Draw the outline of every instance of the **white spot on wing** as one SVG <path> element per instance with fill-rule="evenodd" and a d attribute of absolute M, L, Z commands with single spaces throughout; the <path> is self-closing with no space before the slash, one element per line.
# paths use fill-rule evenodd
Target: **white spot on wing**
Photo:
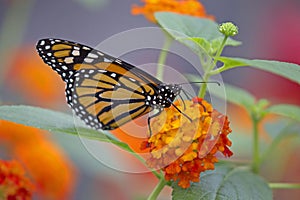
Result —
<path fill-rule="evenodd" d="M 115 77 L 114 78 L 116 77 L 116 73 L 111 73 L 111 77 Z"/>
<path fill-rule="evenodd" d="M 118 59 L 116 59 L 115 62 L 119 64 L 122 64 L 122 61 Z"/>
<path fill-rule="evenodd" d="M 73 50 L 72 53 L 73 56 L 79 56 L 80 54 L 81 53 L 77 50 Z"/>
<path fill-rule="evenodd" d="M 40 43 L 41 46 L 45 45 L 45 41 L 43 39 Z"/>
<path fill-rule="evenodd" d="M 73 61 L 74 57 L 66 57 L 64 60 L 64 62 L 68 64 L 73 63 Z"/>
<path fill-rule="evenodd" d="M 104 56 L 105 55 L 101 52 L 97 51 L 97 52 L 100 56 Z"/>
<path fill-rule="evenodd" d="M 62 69 L 67 70 L 68 68 L 68 67 L 64 65 L 63 67 L 62 65 Z"/>
<path fill-rule="evenodd" d="M 89 63 L 93 62 L 95 60 L 90 58 L 86 58 L 85 57 L 84 62 Z"/>
<path fill-rule="evenodd" d="M 82 49 L 87 50 L 91 50 L 89 47 L 83 46 Z"/>
<path fill-rule="evenodd" d="M 98 55 L 91 53 L 90 54 L 89 52 L 88 57 L 94 58 L 98 58 Z"/>

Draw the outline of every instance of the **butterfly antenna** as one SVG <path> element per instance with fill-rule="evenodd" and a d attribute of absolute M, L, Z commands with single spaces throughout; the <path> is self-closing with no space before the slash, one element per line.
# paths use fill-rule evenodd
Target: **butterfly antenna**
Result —
<path fill-rule="evenodd" d="M 222 85 L 217 81 L 205 81 L 207 82 L 203 81 L 197 81 L 195 82 L 182 83 L 176 84 L 179 85 L 191 84 L 202 83 L 213 83 L 218 84 L 218 86 Z"/>

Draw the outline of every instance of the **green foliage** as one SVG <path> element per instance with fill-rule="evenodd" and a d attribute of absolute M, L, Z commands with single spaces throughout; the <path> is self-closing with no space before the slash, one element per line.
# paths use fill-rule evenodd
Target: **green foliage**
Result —
<path fill-rule="evenodd" d="M 281 142 L 292 137 L 299 137 L 300 135 L 300 131 L 299 133 L 300 128 L 300 124 L 297 122 L 290 122 L 286 123 L 282 122 L 281 124 L 277 124 L 273 125 L 272 130 L 270 126 L 266 127 L 268 129 L 266 130 L 271 129 L 271 131 L 267 131 L 271 134 L 269 134 L 272 138 L 272 142 L 266 149 L 262 154 L 259 162 L 260 164 L 266 161 L 270 156 L 276 152 L 276 149 Z"/>
<path fill-rule="evenodd" d="M 155 12 L 155 18 L 165 31 L 169 33 L 174 39 L 184 44 L 193 50 L 197 54 L 198 54 L 204 51 L 207 55 L 213 56 L 216 52 L 218 48 L 221 44 L 224 37 L 222 33 L 218 32 L 218 24 L 211 20 L 203 18 L 199 18 L 172 13 L 166 12 Z M 237 46 L 241 44 L 241 42 L 234 40 L 229 38 L 226 42 L 225 45 L 233 46 Z"/>
<path fill-rule="evenodd" d="M 218 61 L 222 62 L 224 64 L 222 67 L 211 72 L 212 75 L 237 67 L 246 67 L 244 66 L 252 67 L 270 72 L 284 77 L 288 79 L 297 83 L 300 83 L 300 66 L 296 64 L 276 61 L 266 60 L 262 60 L 254 59 L 254 60 L 242 58 L 214 57 L 221 45 L 224 37 L 218 30 L 218 24 L 211 20 L 207 19 L 188 16 L 165 12 L 159 12 L 155 14 L 155 16 L 158 22 L 166 32 L 167 32 L 175 39 L 187 46 L 193 51 L 197 54 L 202 56 L 203 52 L 207 55 Z M 241 42 L 228 38 L 223 46 L 239 46 Z"/>
<path fill-rule="evenodd" d="M 247 110 L 250 115 L 257 116 L 259 118 L 264 117 L 266 114 L 271 113 L 279 115 L 295 120 L 300 121 L 300 107 L 294 105 L 288 104 L 281 104 L 269 106 L 270 103 L 265 99 L 258 100 L 251 94 L 243 89 L 229 84 L 225 84 L 220 86 L 212 84 L 209 88 L 208 92 L 212 95 L 229 102 L 243 107 Z M 201 80 L 201 77 L 191 74 L 187 74 L 185 75 L 191 82 L 195 82 Z"/>
<path fill-rule="evenodd" d="M 224 66 L 218 69 L 219 73 L 224 71 L 230 69 L 238 67 L 246 67 L 246 66 L 255 68 L 269 72 L 270 72 L 288 79 L 297 83 L 300 84 L 300 66 L 296 64 L 277 61 L 252 59 L 254 60 L 252 60 L 243 58 L 236 58 L 220 57 L 218 60 L 225 64 L 224 65 Z"/>
<path fill-rule="evenodd" d="M 225 84 L 220 86 L 215 84 L 210 84 L 208 92 L 212 95 L 229 102 L 241 106 L 245 107 L 247 109 L 254 105 L 255 103 L 255 97 L 251 94 L 243 89 L 229 84 Z M 203 80 L 199 76 L 191 74 L 186 74 L 187 79 L 192 82 L 197 82 L 195 81 Z"/>
<path fill-rule="evenodd" d="M 272 192 L 267 183 L 259 176 L 253 173 L 244 167 L 238 167 L 231 165 L 217 164 L 215 170 L 203 172 L 201 175 L 200 182 L 198 183 L 193 183 L 191 187 L 186 189 L 180 188 L 177 184 L 173 184 L 173 192 L 172 194 L 173 200 L 179 200 L 183 199 L 188 200 L 210 200 L 214 199 L 223 200 L 238 200 L 243 199 L 268 200 L 272 200 Z"/>
<path fill-rule="evenodd" d="M 300 121 L 300 107 L 294 105 L 284 104 L 278 104 L 280 105 L 275 105 L 268 108 L 267 111 L 267 112 L 276 114 L 293 119 L 299 121 Z"/>
<path fill-rule="evenodd" d="M 34 127 L 45 130 L 55 133 L 70 134 L 79 136 L 103 142 L 109 142 L 115 144 L 120 147 L 128 151 L 132 151 L 128 146 L 128 145 L 120 141 L 107 132 L 94 130 L 87 127 L 81 121 L 77 120 L 73 116 L 69 115 L 59 112 L 41 108 L 28 106 L 0 106 L 0 119 L 11 121 L 16 123 Z"/>

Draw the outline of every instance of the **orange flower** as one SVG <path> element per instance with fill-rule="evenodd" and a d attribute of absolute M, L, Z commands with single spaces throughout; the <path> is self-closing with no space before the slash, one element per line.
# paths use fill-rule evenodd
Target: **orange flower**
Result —
<path fill-rule="evenodd" d="M 188 15 L 198 17 L 208 18 L 213 20 L 215 18 L 211 15 L 207 15 L 204 7 L 201 3 L 196 0 L 141 0 L 146 4 L 143 6 L 133 5 L 131 12 L 133 15 L 137 15 L 142 14 L 150 21 L 154 23 L 156 23 L 156 18 L 155 20 L 154 14 L 155 12 L 164 11 L 171 12 Z"/>
<path fill-rule="evenodd" d="M 3 150 L 6 146 L 9 153 L 10 151 L 12 157 L 13 157 L 20 161 L 24 165 L 26 170 L 32 179 L 34 184 L 36 187 L 36 191 L 41 199 L 65 199 L 69 196 L 75 181 L 75 169 L 59 147 L 52 143 L 46 131 L 44 131 L 31 127 L 21 125 L 6 121 L 0 120 L 0 144 Z"/>
<path fill-rule="evenodd" d="M 25 177 L 25 172 L 21 165 L 16 161 L 6 161 L 0 160 L 0 198 L 3 199 L 11 199 L 11 200 L 15 199 L 30 200 L 32 196 L 33 186 L 29 179 Z"/>
<path fill-rule="evenodd" d="M 6 81 L 9 91 L 14 91 L 14 94 L 18 94 L 21 99 L 22 97 L 23 102 L 38 106 L 46 107 L 50 107 L 52 106 L 57 108 L 57 105 L 65 102 L 64 87 L 64 83 L 56 73 L 49 66 L 45 65 L 36 52 L 33 44 L 29 47 L 23 47 L 18 51 L 15 52 L 14 59 L 10 68 L 8 72 Z"/>
<path fill-rule="evenodd" d="M 143 143 L 141 148 L 150 148 L 150 156 L 147 160 L 147 162 L 150 167 L 159 169 L 162 168 L 165 173 L 165 179 L 168 180 L 178 181 L 178 185 L 183 188 L 187 188 L 190 186 L 190 182 L 198 182 L 200 178 L 200 173 L 206 170 L 210 170 L 214 169 L 214 163 L 218 161 L 218 160 L 215 154 L 220 151 L 224 156 L 229 157 L 233 154 L 227 146 L 231 146 L 231 141 L 226 137 L 231 131 L 229 126 L 229 122 L 226 116 L 213 109 L 209 103 L 199 98 L 194 98 L 193 101 L 185 101 L 184 103 L 186 108 L 183 112 L 192 119 L 192 122 L 181 114 L 173 107 L 167 108 L 164 112 L 154 119 L 151 125 L 153 132 L 158 134 L 151 136 L 147 142 L 148 144 Z M 181 111 L 184 108 L 178 101 L 174 103 Z"/>

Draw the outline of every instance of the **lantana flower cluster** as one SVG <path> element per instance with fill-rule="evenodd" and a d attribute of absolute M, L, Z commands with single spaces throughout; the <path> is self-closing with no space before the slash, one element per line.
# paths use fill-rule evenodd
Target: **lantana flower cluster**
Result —
<path fill-rule="evenodd" d="M 142 14 L 151 22 L 156 23 L 156 20 L 153 13 L 161 11 L 168 12 L 173 12 L 175 13 L 188 15 L 198 17 L 208 18 L 213 20 L 215 18 L 211 15 L 207 15 L 205 9 L 205 8 L 199 1 L 195 0 L 141 0 L 145 3 L 143 6 L 133 5 L 131 12 L 133 15 L 137 15 Z"/>
<path fill-rule="evenodd" d="M 233 154 L 228 147 L 231 146 L 231 142 L 227 137 L 231 130 L 229 126 L 229 122 L 227 117 L 216 110 L 206 101 L 199 98 L 194 98 L 190 101 L 186 100 L 183 102 L 177 101 L 173 104 L 192 119 L 189 119 L 183 115 L 173 106 L 168 108 L 157 117 L 153 119 L 151 126 L 153 133 L 157 133 L 150 137 L 148 141 L 144 142 L 142 148 L 150 148 L 150 157 L 146 159 L 149 167 L 156 169 L 161 169 L 164 171 L 166 180 L 178 181 L 178 185 L 183 188 L 187 188 L 190 187 L 191 182 L 200 182 L 200 173 L 205 171 L 214 169 L 214 163 L 218 162 L 217 153 L 220 152 L 226 157 L 232 156 Z"/>
<path fill-rule="evenodd" d="M 20 199 L 21 200 L 30 200 L 32 196 L 33 186 L 29 179 L 25 176 L 25 172 L 22 166 L 16 161 L 6 161 L 0 160 L 0 199 L 16 200 Z"/>

